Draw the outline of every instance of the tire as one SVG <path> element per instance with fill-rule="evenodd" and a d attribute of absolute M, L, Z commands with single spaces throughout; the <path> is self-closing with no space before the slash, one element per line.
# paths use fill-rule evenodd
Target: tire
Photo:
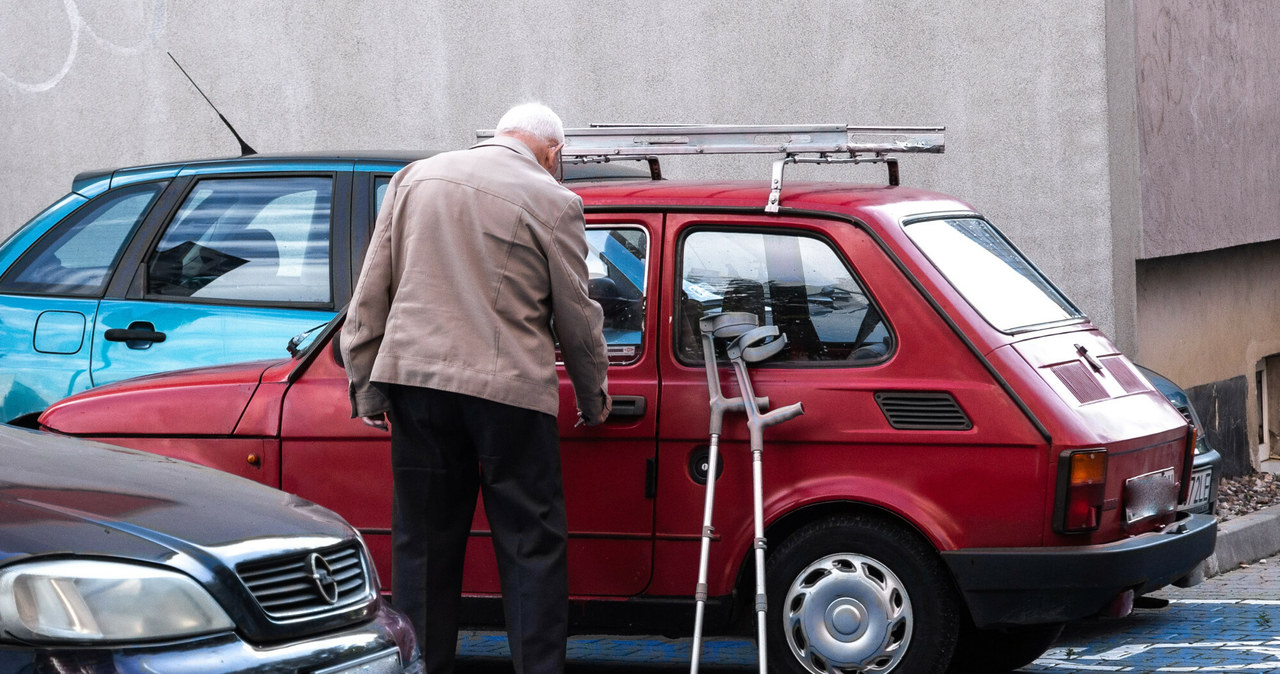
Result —
<path fill-rule="evenodd" d="M 1062 632 L 1065 623 L 1057 623 L 990 629 L 978 629 L 967 619 L 961 631 L 948 674 L 999 674 L 1014 671 L 1032 662 L 1047 650 Z"/>
<path fill-rule="evenodd" d="M 854 672 L 921 674 L 944 672 L 951 657 L 961 622 L 959 597 L 937 553 L 913 531 L 873 517 L 848 515 L 821 520 L 803 527 L 781 543 L 769 558 L 767 566 L 769 669 L 780 674 L 818 674 Z"/>

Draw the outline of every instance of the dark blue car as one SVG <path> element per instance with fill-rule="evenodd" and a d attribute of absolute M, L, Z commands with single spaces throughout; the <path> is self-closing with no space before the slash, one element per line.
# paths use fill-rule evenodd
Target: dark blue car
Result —
<path fill-rule="evenodd" d="M 225 473 L 154 455 L 0 425 L 0 606 L 0 672 L 311 672 L 316 674 L 421 672 L 421 664 L 407 620 L 384 603 L 369 554 L 359 534 L 333 512 L 299 498 Z"/>
<path fill-rule="evenodd" d="M 1222 469 L 1222 456 L 1209 445 L 1202 423 L 1184 390 L 1169 379 L 1147 368 L 1138 366 L 1154 387 L 1163 394 L 1178 411 L 1196 428 L 1197 438 L 1194 454 L 1192 480 L 1187 502 L 1181 505 L 1183 509 L 1193 513 L 1215 514 L 1218 485 Z"/>

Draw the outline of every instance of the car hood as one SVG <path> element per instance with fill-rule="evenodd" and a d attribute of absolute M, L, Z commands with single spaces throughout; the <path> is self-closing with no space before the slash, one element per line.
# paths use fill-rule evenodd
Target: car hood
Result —
<path fill-rule="evenodd" d="M 39 422 L 43 427 L 69 435 L 146 435 L 154 432 L 166 435 L 230 435 L 258 385 L 265 370 L 280 361 L 273 360 L 193 369 L 142 376 L 90 389 L 53 404 L 41 416 Z"/>
<path fill-rule="evenodd" d="M 297 497 L 224 473 L 169 458 L 0 424 L 0 546 L 0 565 L 39 555 L 101 556 L 164 563 L 181 568 L 198 577 L 233 568 L 241 560 L 320 547 L 354 539 L 355 533 L 334 513 Z"/>

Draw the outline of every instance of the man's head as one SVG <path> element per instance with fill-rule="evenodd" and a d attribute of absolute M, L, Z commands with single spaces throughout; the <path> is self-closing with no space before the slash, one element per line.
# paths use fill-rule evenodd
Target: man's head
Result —
<path fill-rule="evenodd" d="M 564 134 L 563 123 L 557 114 L 546 106 L 539 103 L 523 103 L 508 110 L 499 121 L 495 131 L 495 136 L 508 136 L 518 139 L 530 148 L 539 164 L 550 173 L 555 174 L 559 160 L 559 153 L 564 143 Z"/>

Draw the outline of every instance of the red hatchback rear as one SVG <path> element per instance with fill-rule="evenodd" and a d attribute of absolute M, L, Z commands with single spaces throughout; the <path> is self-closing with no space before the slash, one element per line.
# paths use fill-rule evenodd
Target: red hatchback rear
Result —
<path fill-rule="evenodd" d="M 1212 551 L 1216 520 L 1177 510 L 1189 482 L 1192 439 L 1187 423 L 1108 340 L 992 226 L 967 205 L 948 196 L 899 187 L 817 183 L 765 184 L 660 181 L 575 185 L 587 206 L 591 291 L 605 310 L 615 414 L 602 426 L 574 428 L 572 389 L 562 376 L 560 425 L 569 529 L 573 620 L 582 630 L 689 633 L 698 563 L 708 446 L 708 393 L 698 324 L 706 312 L 749 312 L 788 336 L 785 350 L 751 370 L 755 389 L 779 405 L 802 401 L 806 414 L 767 432 L 763 477 L 771 664 L 780 671 L 939 671 L 980 665 L 982 672 L 1017 668 L 1045 650 L 1064 621 L 1125 609 L 1133 596 L 1188 577 Z M 388 436 L 349 418 L 345 377 L 335 343 L 339 318 L 290 361 L 159 375 L 102 387 L 53 405 L 40 420 L 46 428 L 204 463 L 298 494 L 338 511 L 362 531 L 383 573 L 390 574 L 390 477 Z M 709 629 L 745 630 L 754 607 L 752 475 L 744 417 L 725 419 L 709 571 Z M 474 520 L 465 584 L 474 623 L 501 622 L 496 567 L 482 508 Z M 736 395 L 727 365 L 721 374 L 728 395 Z"/>

